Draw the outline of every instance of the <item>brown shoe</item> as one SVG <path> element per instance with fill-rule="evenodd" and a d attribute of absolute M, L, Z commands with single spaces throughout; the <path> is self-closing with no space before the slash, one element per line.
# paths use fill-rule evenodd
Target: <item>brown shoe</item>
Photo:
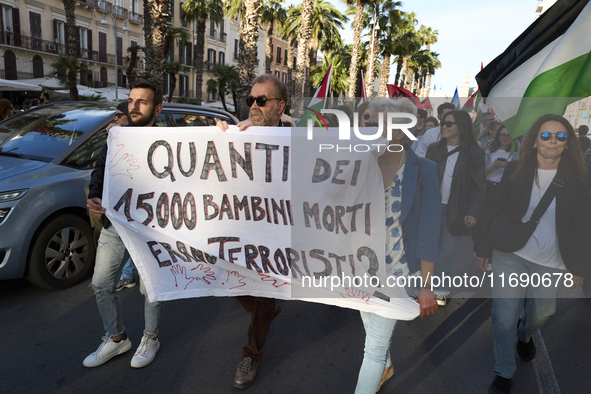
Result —
<path fill-rule="evenodd" d="M 239 365 L 238 365 L 235 377 L 234 386 L 235 388 L 244 389 L 250 387 L 253 383 L 256 376 L 257 370 L 259 365 L 259 361 L 254 361 L 249 357 L 244 357 Z"/>
<path fill-rule="evenodd" d="M 385 369 L 381 380 L 377 390 L 376 393 L 379 392 L 383 384 L 388 380 L 393 377 L 394 373 L 393 367 L 391 364 L 389 367 Z"/>

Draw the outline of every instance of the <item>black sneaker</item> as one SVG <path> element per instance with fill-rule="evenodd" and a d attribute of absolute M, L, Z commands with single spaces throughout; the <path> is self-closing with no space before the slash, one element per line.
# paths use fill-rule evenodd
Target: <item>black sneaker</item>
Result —
<path fill-rule="evenodd" d="M 512 384 L 512 379 L 508 379 L 497 375 L 494 380 L 488 388 L 488 393 L 493 394 L 501 394 L 510 393 L 511 388 L 513 383 Z"/>
<path fill-rule="evenodd" d="M 516 346 L 516 350 L 519 357 L 524 361 L 528 362 L 534 359 L 536 355 L 536 349 L 535 344 L 532 337 L 530 341 L 526 343 L 518 339 L 517 345 Z"/>

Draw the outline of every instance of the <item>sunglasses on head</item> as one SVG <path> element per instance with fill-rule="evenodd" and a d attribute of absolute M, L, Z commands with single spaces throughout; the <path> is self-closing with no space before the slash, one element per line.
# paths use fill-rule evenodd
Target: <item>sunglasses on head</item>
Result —
<path fill-rule="evenodd" d="M 282 100 L 278 98 L 254 97 L 250 96 L 246 98 L 246 103 L 248 107 L 251 107 L 255 102 L 256 101 L 257 106 L 261 107 L 265 107 L 267 102 L 267 101 L 276 100 Z"/>
<path fill-rule="evenodd" d="M 557 132 L 559 133 L 555 133 L 557 141 L 563 142 L 567 140 L 568 138 L 568 133 L 566 132 Z M 554 133 L 548 132 L 543 132 L 541 133 L 540 134 L 540 139 L 543 141 L 547 141 L 551 139 L 553 134 Z"/>
<path fill-rule="evenodd" d="M 444 121 L 446 122 L 442 122 L 441 125 L 446 127 L 449 128 L 453 126 L 453 125 L 458 123 L 450 121 Z"/>

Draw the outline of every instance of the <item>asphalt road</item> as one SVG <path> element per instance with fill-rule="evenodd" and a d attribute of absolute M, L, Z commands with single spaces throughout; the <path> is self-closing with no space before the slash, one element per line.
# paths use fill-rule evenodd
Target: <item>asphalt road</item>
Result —
<path fill-rule="evenodd" d="M 143 298 L 137 288 L 121 291 L 125 327 L 133 345 L 132 350 L 93 370 L 83 367 L 82 360 L 100 345 L 103 329 L 92 291 L 88 288 L 89 280 L 65 291 L 51 292 L 37 289 L 24 280 L 0 281 L 0 393 L 239 393 L 232 385 L 236 365 L 239 363 L 250 317 L 234 299 L 211 297 L 167 302 L 160 332 L 161 348 L 154 362 L 143 369 L 131 369 L 130 361 L 142 335 L 143 323 Z M 490 298 L 470 298 L 470 291 L 461 291 L 432 317 L 397 323 L 392 346 L 395 375 L 382 389 L 381 393 L 485 393 L 494 376 L 492 343 L 491 302 Z M 255 384 L 245 391 L 251 393 L 353 393 L 362 359 L 364 331 L 357 311 L 298 301 L 281 301 L 282 312 L 273 323 Z M 576 289 L 558 300 L 557 312 L 535 336 L 539 354 L 533 362 L 525 363 L 518 359 L 513 393 L 578 393 L 591 392 L 591 359 L 588 355 L 591 342 L 591 299 L 582 297 L 581 289 Z M 455 270 L 465 270 L 474 275 L 481 274 L 474 265 L 467 237 L 461 244 Z"/>

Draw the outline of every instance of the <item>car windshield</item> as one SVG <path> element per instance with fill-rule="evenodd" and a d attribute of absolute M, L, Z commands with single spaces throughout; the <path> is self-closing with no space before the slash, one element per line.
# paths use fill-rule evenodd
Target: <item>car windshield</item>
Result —
<path fill-rule="evenodd" d="M 99 106 L 95 103 L 91 103 L 87 106 L 81 107 L 79 103 L 65 104 L 44 107 L 15 116 L 0 123 L 0 129 L 6 136 L 4 140 L 0 137 L 0 155 L 8 155 L 46 162 L 50 162 L 59 155 L 85 133 L 94 131 L 99 124 L 104 122 L 104 120 L 113 116 L 116 106 Z"/>

